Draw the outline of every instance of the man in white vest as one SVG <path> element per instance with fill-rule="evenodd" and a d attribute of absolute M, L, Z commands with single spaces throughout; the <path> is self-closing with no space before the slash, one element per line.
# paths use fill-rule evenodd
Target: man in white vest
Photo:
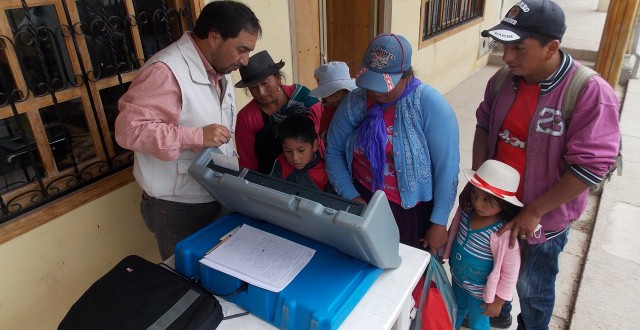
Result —
<path fill-rule="evenodd" d="M 214 1 L 205 6 L 197 20 L 193 31 L 187 32 L 178 40 L 154 55 L 147 61 L 118 103 L 119 113 L 115 125 L 116 140 L 120 146 L 134 151 L 133 175 L 143 190 L 141 208 L 142 216 L 147 226 L 155 235 L 162 259 L 166 259 L 173 254 L 175 244 L 213 221 L 220 214 L 221 206 L 188 173 L 188 168 L 199 151 L 206 147 L 218 147 L 225 155 L 234 155 L 234 143 L 229 143 L 235 124 L 235 98 L 230 73 L 247 64 L 249 56 L 261 34 L 261 27 L 254 13 L 244 4 L 234 1 Z"/>

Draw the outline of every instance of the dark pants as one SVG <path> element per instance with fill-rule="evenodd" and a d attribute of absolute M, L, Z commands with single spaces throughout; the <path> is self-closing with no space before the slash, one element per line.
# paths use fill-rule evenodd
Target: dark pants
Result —
<path fill-rule="evenodd" d="M 421 202 L 412 208 L 406 209 L 396 203 L 389 201 L 390 207 L 399 230 L 400 238 L 400 243 L 424 250 L 423 241 L 425 234 L 431 223 L 430 218 L 433 207 L 433 201 L 425 202 Z M 373 193 L 356 181 L 354 184 L 358 192 L 365 201 L 369 202 Z"/>
<path fill-rule="evenodd" d="M 522 312 L 518 316 L 518 329 L 537 330 L 547 330 L 555 304 L 555 290 L 556 278 L 559 271 L 559 256 L 567 242 L 569 229 L 545 243 L 537 244 L 521 243 L 522 253 L 521 266 L 517 283 L 517 291 Z M 505 302 L 501 311 L 501 315 L 511 312 L 511 302 Z"/>
<path fill-rule="evenodd" d="M 174 254 L 175 245 L 180 241 L 204 227 L 212 222 L 220 216 L 221 206 L 216 202 L 193 204 L 168 201 L 154 198 L 143 192 L 140 208 L 141 213 L 147 227 L 155 236 L 162 260 L 165 260 Z"/>

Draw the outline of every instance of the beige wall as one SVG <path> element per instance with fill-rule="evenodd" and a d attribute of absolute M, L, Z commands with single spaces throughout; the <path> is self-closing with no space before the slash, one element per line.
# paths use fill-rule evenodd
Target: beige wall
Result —
<path fill-rule="evenodd" d="M 136 254 L 155 262 L 160 261 L 154 237 L 147 230 L 140 216 L 139 207 L 141 190 L 135 182 L 128 185 L 85 205 L 23 235 L 0 245 L 0 259 L 2 263 L 0 270 L 0 329 L 54 329 L 72 304 L 93 282 L 105 273 L 124 257 L 131 254 Z"/>
<path fill-rule="evenodd" d="M 126 255 L 137 254 L 152 261 L 160 261 L 154 238 L 145 228 L 139 213 L 140 189 L 135 182 L 124 187 L 4 244 L 0 245 L 0 259 L 3 263 L 0 272 L 0 324 L 2 329 L 54 329 L 74 301 L 98 278 L 111 268 Z M 486 64 L 486 56 L 477 60 L 480 30 L 496 24 L 499 16 L 500 0 L 487 0 L 487 8 L 484 22 L 426 48 L 418 49 L 420 0 L 388 0 L 392 13 L 390 31 L 404 35 L 413 45 L 413 65 L 420 78 L 445 93 Z M 275 61 L 284 60 L 286 64 L 283 69 L 289 82 L 293 82 L 289 18 L 289 0 L 252 0 L 245 2 L 255 11 L 263 26 L 263 36 L 258 42 L 256 51 L 267 49 Z M 242 90 L 236 90 L 239 109 L 250 99 Z M 238 73 L 234 73 L 234 82 L 240 79 Z"/>
<path fill-rule="evenodd" d="M 406 37 L 413 47 L 412 64 L 418 78 L 434 87 L 442 93 L 446 93 L 476 71 L 485 66 L 488 59 L 487 55 L 477 58 L 481 39 L 480 32 L 494 25 L 499 22 L 501 0 L 486 0 L 484 18 L 480 23 L 429 46 L 419 49 L 420 31 L 420 10 L 421 0 L 400 0 L 392 1 L 393 5 L 390 32 L 400 34 Z"/>
<path fill-rule="evenodd" d="M 138 185 L 134 182 L 62 216 L 21 236 L 0 245 L 0 329 L 54 329 L 70 307 L 91 284 L 127 255 L 136 254 L 154 262 L 160 261 L 154 237 L 146 228 L 140 215 L 139 208 L 141 190 Z M 256 46 L 256 51 L 267 49 L 275 61 L 284 60 L 286 64 L 283 70 L 290 83 L 292 75 L 291 50 L 288 9 L 288 0 L 253 0 L 245 2 L 255 11 L 265 31 Z M 241 89 L 236 89 L 239 109 L 250 100 Z M 237 71 L 234 75 L 234 81 L 240 81 Z"/>
<path fill-rule="evenodd" d="M 258 19 L 260 20 L 263 31 L 262 37 L 258 41 L 254 53 L 263 50 L 267 50 L 275 62 L 284 61 L 285 65 L 281 70 L 285 75 L 287 83 L 293 83 L 293 74 L 292 51 L 291 32 L 289 24 L 289 1 L 285 0 L 245 0 L 244 2 L 255 12 Z M 252 99 L 245 89 L 236 89 L 235 91 L 237 102 L 237 109 L 239 110 Z M 238 70 L 232 74 L 234 83 L 240 81 L 240 76 Z"/>
<path fill-rule="evenodd" d="M 442 93 L 446 93 L 476 71 L 485 66 L 488 59 L 486 55 L 478 58 L 478 52 L 481 40 L 480 32 L 498 23 L 502 14 L 514 4 L 517 0 L 485 0 L 485 16 L 480 23 L 430 46 L 419 49 L 421 0 L 387 0 L 387 4 L 392 7 L 386 10 L 391 13 L 389 32 L 401 34 L 409 40 L 413 48 L 413 54 L 412 63 L 418 77 L 427 83 L 432 85 Z M 285 61 L 284 71 L 288 83 L 293 83 L 292 49 L 290 25 L 282 23 L 289 21 L 289 0 L 245 0 L 261 21 L 263 28 L 263 35 L 256 45 L 256 51 L 267 49 L 277 63 L 280 59 Z M 235 89 L 236 94 L 238 110 L 252 99 L 243 89 Z M 232 75 L 234 82 L 240 81 L 240 75 L 235 71 Z M 306 86 L 312 89 L 316 86 Z"/>

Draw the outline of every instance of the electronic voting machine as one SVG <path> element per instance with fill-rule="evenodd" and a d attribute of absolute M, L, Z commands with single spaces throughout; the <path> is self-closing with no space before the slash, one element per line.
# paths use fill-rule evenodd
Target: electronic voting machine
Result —
<path fill-rule="evenodd" d="M 242 307 L 253 314 L 281 329 L 337 329 L 384 269 L 397 268 L 401 263 L 398 229 L 385 195 L 380 191 L 376 192 L 368 204 L 364 205 L 333 195 L 246 169 L 235 171 L 216 164 L 214 160 L 221 153 L 216 147 L 202 150 L 189 168 L 189 172 L 220 204 L 233 211 L 175 245 L 175 270 L 189 277 L 198 279 L 205 288 Z M 236 278 L 204 265 L 199 262 L 219 241 L 221 237 L 243 223 L 313 249 L 315 253 L 309 262 L 282 291 L 272 292 L 246 283 Z"/>

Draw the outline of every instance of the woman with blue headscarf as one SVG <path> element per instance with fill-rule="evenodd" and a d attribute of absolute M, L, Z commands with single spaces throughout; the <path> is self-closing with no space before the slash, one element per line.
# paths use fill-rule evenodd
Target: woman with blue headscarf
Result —
<path fill-rule="evenodd" d="M 459 163 L 459 137 L 457 120 L 449 104 L 440 93 L 414 76 L 411 66 L 411 46 L 403 36 L 392 34 L 381 34 L 371 41 L 363 57 L 362 65 L 356 79 L 357 89 L 348 94 L 341 103 L 330 125 L 327 136 L 326 162 L 327 174 L 336 191 L 343 197 L 364 203 L 370 199 L 375 191 L 382 190 L 386 194 L 399 229 L 401 243 L 420 248 L 428 248 L 432 254 L 447 242 L 446 225 L 457 194 Z"/>

